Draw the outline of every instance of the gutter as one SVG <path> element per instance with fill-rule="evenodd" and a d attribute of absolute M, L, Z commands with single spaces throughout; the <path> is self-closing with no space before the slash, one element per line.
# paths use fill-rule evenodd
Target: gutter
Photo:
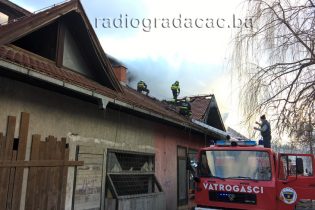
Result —
<path fill-rule="evenodd" d="M 150 111 L 131 105 L 119 100 L 107 97 L 103 95 L 87 89 L 66 82 L 59 79 L 53 78 L 43 74 L 37 72 L 29 68 L 10 62 L 0 59 L 0 66 L 8 69 L 14 72 L 18 73 L 47 82 L 48 83 L 63 87 L 69 90 L 93 97 L 98 100 L 100 105 L 100 109 L 106 109 L 107 104 L 110 103 L 115 104 L 122 107 L 136 111 L 150 116 L 164 120 L 183 127 L 188 127 L 196 131 L 204 133 L 206 131 L 217 134 L 221 137 L 226 136 L 225 132 L 221 131 L 221 134 L 219 131 L 221 130 L 209 126 L 209 127 L 200 124 L 201 122 L 192 119 L 192 123 L 202 128 L 197 128 L 187 123 L 181 123 L 177 121 L 163 115 L 158 114 L 154 112 Z"/>

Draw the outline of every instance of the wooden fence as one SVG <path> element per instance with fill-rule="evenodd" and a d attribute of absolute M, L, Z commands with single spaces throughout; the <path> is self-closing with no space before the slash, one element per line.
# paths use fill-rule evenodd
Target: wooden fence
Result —
<path fill-rule="evenodd" d="M 65 137 L 59 141 L 51 135 L 41 142 L 41 136 L 37 134 L 32 136 L 31 141 L 30 160 L 25 160 L 28 137 L 29 122 L 30 116 L 28 113 L 22 113 L 21 116 L 18 138 L 15 138 L 16 117 L 12 116 L 8 116 L 6 134 L 0 133 L 0 210 L 20 210 L 21 198 L 25 198 L 25 210 L 46 209 L 62 210 L 65 206 L 65 201 L 67 181 L 67 173 L 68 167 L 73 166 L 83 165 L 83 161 L 69 161 L 69 149 Z M 29 168 L 28 172 L 27 181 L 26 194 L 22 196 L 22 189 L 23 179 L 26 179 L 24 168 Z"/>

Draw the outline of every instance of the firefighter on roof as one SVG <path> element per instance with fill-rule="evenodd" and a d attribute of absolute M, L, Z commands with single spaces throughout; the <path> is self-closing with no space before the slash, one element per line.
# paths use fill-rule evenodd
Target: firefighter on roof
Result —
<path fill-rule="evenodd" d="M 177 80 L 176 82 L 172 84 L 171 88 L 173 95 L 173 97 L 175 101 L 175 104 L 177 102 L 177 98 L 180 92 L 180 88 L 179 83 Z"/>
<path fill-rule="evenodd" d="M 191 116 L 192 113 L 191 110 L 190 100 L 187 96 L 184 101 L 182 101 L 180 106 L 178 107 L 180 108 L 179 113 L 184 116 L 189 116 L 187 117 Z"/>
<path fill-rule="evenodd" d="M 146 83 L 142 80 L 140 80 L 137 84 L 137 91 L 141 93 L 144 92 L 146 92 L 146 95 L 148 95 L 150 91 L 147 89 L 147 87 Z"/>

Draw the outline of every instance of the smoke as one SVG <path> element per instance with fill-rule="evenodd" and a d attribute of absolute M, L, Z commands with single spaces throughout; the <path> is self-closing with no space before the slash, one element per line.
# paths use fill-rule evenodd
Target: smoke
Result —
<path fill-rule="evenodd" d="M 150 95 L 157 98 L 162 99 L 168 99 L 172 97 L 172 94 L 170 88 L 175 81 L 179 81 L 181 90 L 180 97 L 190 95 L 206 94 L 213 93 L 211 86 L 219 75 L 223 73 L 218 70 L 223 68 L 220 66 L 213 66 L 209 67 L 209 64 L 194 64 L 187 62 L 182 63 L 178 68 L 175 68 L 165 60 L 161 58 L 157 59 L 146 58 L 144 59 L 124 61 L 128 70 L 128 79 L 130 87 L 135 88 L 138 81 L 143 80 L 147 84 L 150 91 Z"/>
<path fill-rule="evenodd" d="M 133 72 L 129 70 L 128 70 L 127 74 L 127 78 L 128 84 L 134 83 L 138 81 L 135 80 L 137 79 L 137 75 L 133 74 L 135 73 Z"/>

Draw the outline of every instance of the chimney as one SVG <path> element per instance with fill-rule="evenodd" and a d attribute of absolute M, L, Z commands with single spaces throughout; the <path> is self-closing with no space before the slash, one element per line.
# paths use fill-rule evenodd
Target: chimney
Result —
<path fill-rule="evenodd" d="M 116 77 L 122 85 L 126 86 L 127 82 L 127 68 L 121 65 L 115 65 L 113 66 L 114 72 Z"/>

